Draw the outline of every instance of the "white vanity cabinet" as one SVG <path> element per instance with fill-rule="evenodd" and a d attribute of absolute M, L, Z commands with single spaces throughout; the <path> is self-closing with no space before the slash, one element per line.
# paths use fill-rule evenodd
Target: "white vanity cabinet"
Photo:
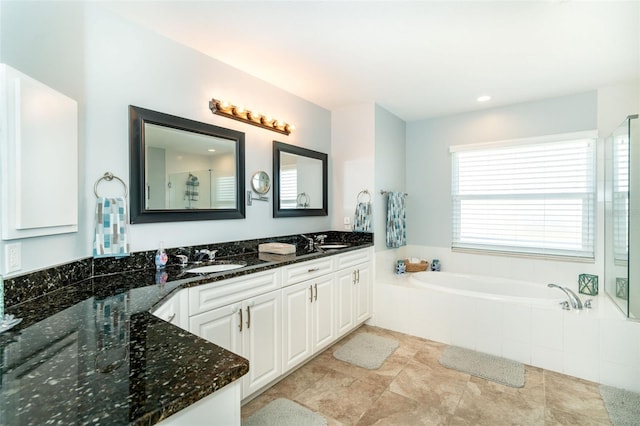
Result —
<path fill-rule="evenodd" d="M 243 400 L 279 379 L 285 374 L 301 364 L 371 317 L 372 311 L 372 247 L 293 264 L 278 268 L 183 289 L 153 312 L 157 316 L 248 359 L 250 363 L 249 372 L 239 381 Z"/>
<path fill-rule="evenodd" d="M 364 249 L 339 255 L 336 259 L 336 275 L 337 297 L 336 307 L 337 323 L 337 337 L 344 335 L 372 316 L 372 284 L 371 249 Z"/>
<path fill-rule="evenodd" d="M 152 314 L 161 319 L 179 327 L 185 330 L 189 330 L 188 301 L 188 290 L 180 290 L 176 293 L 158 307 L 152 311 Z"/>
<path fill-rule="evenodd" d="M 283 300 L 283 356 L 282 361 L 283 373 L 287 372 L 336 340 L 335 302 L 336 292 L 335 278 L 332 273 L 324 276 L 309 280 L 283 288 L 282 292 Z"/>
<path fill-rule="evenodd" d="M 282 336 L 280 276 L 279 270 L 273 270 L 189 288 L 189 331 L 222 347 L 248 359 L 250 363 L 250 370 L 242 379 L 242 398 L 246 398 L 256 391 L 279 377 L 281 373 L 281 360 Z"/>

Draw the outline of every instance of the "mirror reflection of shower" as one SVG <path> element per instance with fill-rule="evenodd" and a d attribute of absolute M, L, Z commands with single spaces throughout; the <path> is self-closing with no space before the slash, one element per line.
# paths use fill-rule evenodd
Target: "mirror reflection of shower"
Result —
<path fill-rule="evenodd" d="M 231 208 L 235 207 L 236 194 L 235 183 L 235 176 L 231 175 L 219 175 L 214 169 L 208 168 L 209 169 L 194 170 L 169 174 L 167 189 L 167 197 L 166 204 L 172 209 L 209 209 L 214 208 L 218 209 Z"/>

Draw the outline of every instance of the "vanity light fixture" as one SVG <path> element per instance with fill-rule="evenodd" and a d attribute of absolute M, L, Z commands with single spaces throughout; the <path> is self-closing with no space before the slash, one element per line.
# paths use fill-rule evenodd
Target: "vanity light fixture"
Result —
<path fill-rule="evenodd" d="M 267 129 L 287 135 L 288 135 L 296 128 L 291 124 L 287 123 L 281 120 L 275 119 L 267 115 L 263 115 L 253 111 L 249 111 L 241 106 L 235 106 L 226 101 L 223 101 L 212 98 L 209 103 L 209 107 L 213 114 L 221 115 L 226 117 Z"/>

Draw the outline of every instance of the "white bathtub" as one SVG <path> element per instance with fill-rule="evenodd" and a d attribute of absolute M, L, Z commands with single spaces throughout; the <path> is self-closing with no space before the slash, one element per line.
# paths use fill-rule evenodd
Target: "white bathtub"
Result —
<path fill-rule="evenodd" d="M 473 275 L 448 272 L 417 272 L 409 275 L 408 283 L 413 286 L 430 291 L 435 291 L 488 300 L 501 301 L 507 303 L 517 303 L 529 305 L 548 306 L 558 306 L 567 297 L 558 289 L 550 288 L 543 284 L 495 277 Z"/>
<path fill-rule="evenodd" d="M 435 341 L 463 347 L 519 361 L 531 365 L 594 381 L 634 390 L 640 387 L 635 379 L 640 377 L 640 368 L 634 355 L 637 351 L 628 355 L 616 349 L 630 338 L 635 339 L 634 347 L 640 348 L 634 327 L 623 336 L 608 331 L 612 329 L 623 329 L 624 321 L 602 319 L 597 297 L 591 310 L 563 310 L 559 303 L 567 299 L 560 290 L 547 287 L 547 283 L 538 283 L 448 272 L 422 272 L 402 275 L 379 274 L 374 287 L 374 316 L 371 324 Z M 584 302 L 587 297 L 579 295 Z"/>

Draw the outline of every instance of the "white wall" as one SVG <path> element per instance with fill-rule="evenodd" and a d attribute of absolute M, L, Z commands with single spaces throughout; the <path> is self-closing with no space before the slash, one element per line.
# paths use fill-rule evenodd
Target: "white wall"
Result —
<path fill-rule="evenodd" d="M 374 189 L 375 124 L 375 105 L 371 102 L 346 106 L 333 110 L 331 116 L 332 120 L 330 170 L 330 179 L 332 183 L 333 195 L 330 199 L 332 229 L 345 231 L 344 218 L 348 217 L 351 224 L 346 227 L 351 230 L 358 193 L 365 189 L 372 193 Z"/>
<path fill-rule="evenodd" d="M 597 129 L 597 96 L 595 91 L 586 93 L 536 102 L 532 102 L 427 120 L 407 123 L 407 189 L 411 197 L 408 222 L 412 232 L 408 234 L 409 243 L 448 247 L 451 241 L 451 227 L 450 182 L 451 174 L 449 146 L 530 137 Z"/>
<path fill-rule="evenodd" d="M 331 149 L 331 116 L 330 112 L 229 66 L 123 20 L 94 2 L 2 2 L 0 6 L 2 50 L 0 60 L 79 101 L 80 111 L 80 221 L 78 233 L 51 237 L 21 240 L 23 268 L 15 275 L 91 256 L 94 198 L 93 184 L 107 170 L 129 182 L 128 139 L 128 104 L 246 132 L 246 186 L 250 188 L 250 177 L 256 170 L 265 170 L 272 176 L 271 149 L 274 140 L 328 153 Z M 246 219 L 131 225 L 130 230 L 132 251 L 153 250 L 161 239 L 169 247 L 246 239 L 331 229 L 329 217 L 273 218 L 271 201 L 247 206 Z M 286 136 L 214 115 L 208 109 L 208 100 L 213 97 L 236 102 L 295 124 L 296 131 Z M 101 189 L 119 191 L 117 186 L 101 185 Z"/>
<path fill-rule="evenodd" d="M 78 155 L 81 159 L 85 154 L 87 138 L 85 120 L 86 92 L 85 85 L 84 4 L 77 2 L 52 3 L 44 2 L 4 2 L 0 3 L 0 61 L 42 82 L 77 101 L 79 114 L 78 145 Z M 47 265 L 53 265 L 88 256 L 90 252 L 90 246 L 84 243 L 88 238 L 84 220 L 84 211 L 90 208 L 91 200 L 83 196 L 79 200 L 79 231 L 75 233 L 10 241 L 0 241 L 0 274 L 5 271 L 5 243 L 21 243 L 22 270 L 18 271 L 15 275 Z M 83 163 L 78 164 L 79 192 L 84 193 L 83 184 L 87 179 L 86 169 Z"/>
<path fill-rule="evenodd" d="M 372 229 L 374 233 L 375 251 L 385 250 L 386 206 L 386 198 L 380 194 L 380 190 L 393 191 L 405 191 L 405 122 L 380 106 L 372 103 L 364 103 L 345 106 L 332 111 L 332 130 L 333 198 L 332 202 L 333 208 L 332 223 L 333 229 L 352 229 L 354 214 L 359 195 L 362 202 L 370 198 L 372 205 Z M 344 226 L 344 217 L 349 217 L 352 225 Z M 369 197 L 360 192 L 365 190 L 369 191 Z"/>
<path fill-rule="evenodd" d="M 376 252 L 383 250 L 394 250 L 386 247 L 386 212 L 387 208 L 386 197 L 380 194 L 380 190 L 406 192 L 405 153 L 406 123 L 380 106 L 376 105 L 375 112 L 375 189 L 372 195 L 374 221 L 373 226 L 375 237 L 375 248 Z M 410 193 L 406 203 L 413 202 Z M 407 234 L 412 231 L 408 227 Z"/>

